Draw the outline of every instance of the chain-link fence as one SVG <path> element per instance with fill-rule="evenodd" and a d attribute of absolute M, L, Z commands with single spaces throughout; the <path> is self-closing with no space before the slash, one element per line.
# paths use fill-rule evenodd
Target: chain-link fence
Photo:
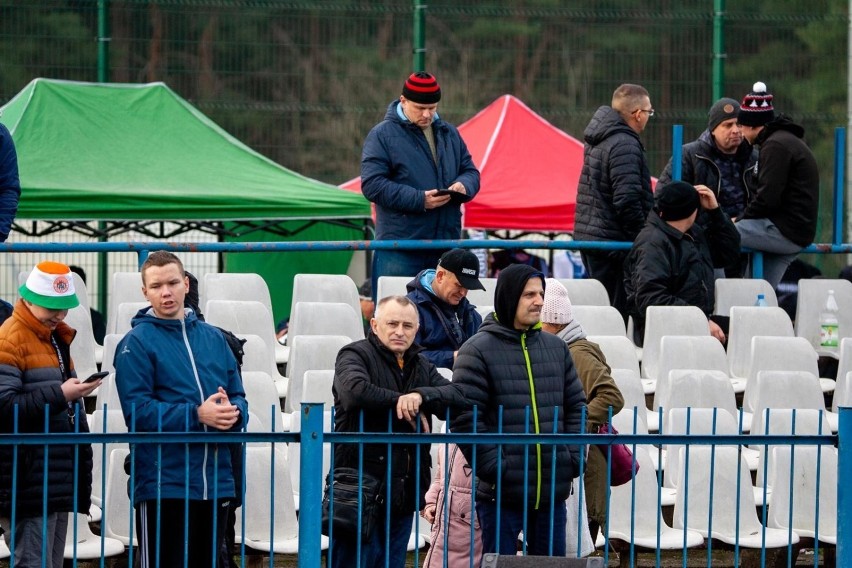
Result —
<path fill-rule="evenodd" d="M 846 123 L 848 5 L 842 0 L 686 0 L 636 0 L 631 2 L 556 0 L 471 1 L 432 0 L 425 9 L 425 66 L 442 82 L 442 117 L 458 125 L 504 93 L 514 94 L 555 125 L 579 139 L 597 106 L 608 103 L 615 86 L 628 81 L 648 87 L 656 113 L 643 136 L 654 176 L 661 172 L 671 152 L 672 124 L 683 124 L 685 142 L 694 138 L 705 128 L 715 80 L 725 95 L 740 99 L 757 79 L 767 83 L 778 108 L 802 124 L 821 165 L 824 213 L 818 240 L 830 239 L 833 129 Z M 283 165 L 335 185 L 358 175 L 361 144 L 366 133 L 384 114 L 387 104 L 398 95 L 405 76 L 412 70 L 415 2 L 403 0 L 157 0 L 1 0 L 0 5 L 0 103 L 4 103 L 36 76 L 95 82 L 99 75 L 99 14 L 108 25 L 102 41 L 110 52 L 102 74 L 115 82 L 163 81 L 242 141 Z M 724 60 L 724 77 L 714 77 L 713 61 Z M 714 45 L 714 30 L 719 30 L 724 46 Z M 726 7 L 717 17 L 714 6 Z"/>

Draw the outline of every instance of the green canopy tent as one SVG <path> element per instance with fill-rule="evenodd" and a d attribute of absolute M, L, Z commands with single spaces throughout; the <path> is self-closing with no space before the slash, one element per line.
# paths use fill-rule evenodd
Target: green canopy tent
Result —
<path fill-rule="evenodd" d="M 73 82 L 39 78 L 32 81 L 0 110 L 0 119 L 11 131 L 17 148 L 22 190 L 15 230 L 39 236 L 67 229 L 105 238 L 133 230 L 155 238 L 167 238 L 189 229 L 218 233 L 223 240 L 348 240 L 364 238 L 364 228 L 370 218 L 370 204 L 361 196 L 295 173 L 268 159 L 237 140 L 162 83 L 142 84 L 112 84 Z M 226 255 L 226 270 L 260 272 L 270 283 L 278 319 L 289 312 L 292 274 L 308 267 L 344 273 L 352 256 L 350 252 L 310 253 L 246 253 Z M 163 221 L 170 221 L 169 234 L 164 234 Z"/>

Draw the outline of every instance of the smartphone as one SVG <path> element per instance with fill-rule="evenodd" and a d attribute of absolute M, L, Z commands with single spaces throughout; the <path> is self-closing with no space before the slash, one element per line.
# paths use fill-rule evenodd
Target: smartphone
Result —
<path fill-rule="evenodd" d="M 455 193 L 457 193 L 453 191 L 448 189 L 438 189 L 434 195 L 439 196 L 451 195 Z"/>
<path fill-rule="evenodd" d="M 104 378 L 111 373 L 108 371 L 101 371 L 95 373 L 84 379 L 79 382 L 83 383 L 87 383 L 91 381 L 95 381 Z"/>

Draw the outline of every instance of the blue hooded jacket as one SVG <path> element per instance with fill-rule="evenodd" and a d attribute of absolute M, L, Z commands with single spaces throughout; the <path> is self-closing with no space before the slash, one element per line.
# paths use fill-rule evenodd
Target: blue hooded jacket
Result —
<path fill-rule="evenodd" d="M 247 422 L 248 408 L 236 360 L 222 335 L 218 330 L 198 319 L 192 310 L 187 310 L 184 320 L 158 319 L 148 307 L 139 311 L 132 321 L 132 329 L 117 346 L 115 358 L 116 384 L 128 430 L 138 432 L 216 432 L 198 421 L 197 408 L 221 386 L 225 389 L 231 403 L 240 409 L 240 418 L 230 430 L 241 431 Z M 186 471 L 189 467 L 189 500 L 203 500 L 235 497 L 235 492 L 231 466 L 231 453 L 225 444 L 190 444 L 188 450 L 188 463 L 184 444 L 137 444 L 134 503 L 156 499 L 160 485 L 160 498 L 183 499 L 187 494 Z"/>
<path fill-rule="evenodd" d="M 436 164 L 422 129 L 414 123 L 403 121 L 397 112 L 398 100 L 390 104 L 384 119 L 370 131 L 364 143 L 361 166 L 362 194 L 376 205 L 376 240 L 431 239 L 459 239 L 461 235 L 461 203 L 471 200 L 479 190 L 480 175 L 457 129 L 436 116 L 432 126 L 435 137 L 438 160 Z M 467 190 L 467 196 L 453 196 L 451 202 L 441 207 L 425 210 L 425 190 L 448 188 L 457 181 L 461 182 Z"/>

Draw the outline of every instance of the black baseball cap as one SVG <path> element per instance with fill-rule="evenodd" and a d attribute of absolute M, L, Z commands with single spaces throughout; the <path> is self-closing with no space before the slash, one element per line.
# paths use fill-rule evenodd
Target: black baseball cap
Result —
<path fill-rule="evenodd" d="M 480 266 L 478 257 L 470 251 L 464 249 L 456 248 L 444 253 L 440 258 L 438 265 L 454 274 L 464 288 L 469 289 L 486 290 L 478 278 Z"/>

